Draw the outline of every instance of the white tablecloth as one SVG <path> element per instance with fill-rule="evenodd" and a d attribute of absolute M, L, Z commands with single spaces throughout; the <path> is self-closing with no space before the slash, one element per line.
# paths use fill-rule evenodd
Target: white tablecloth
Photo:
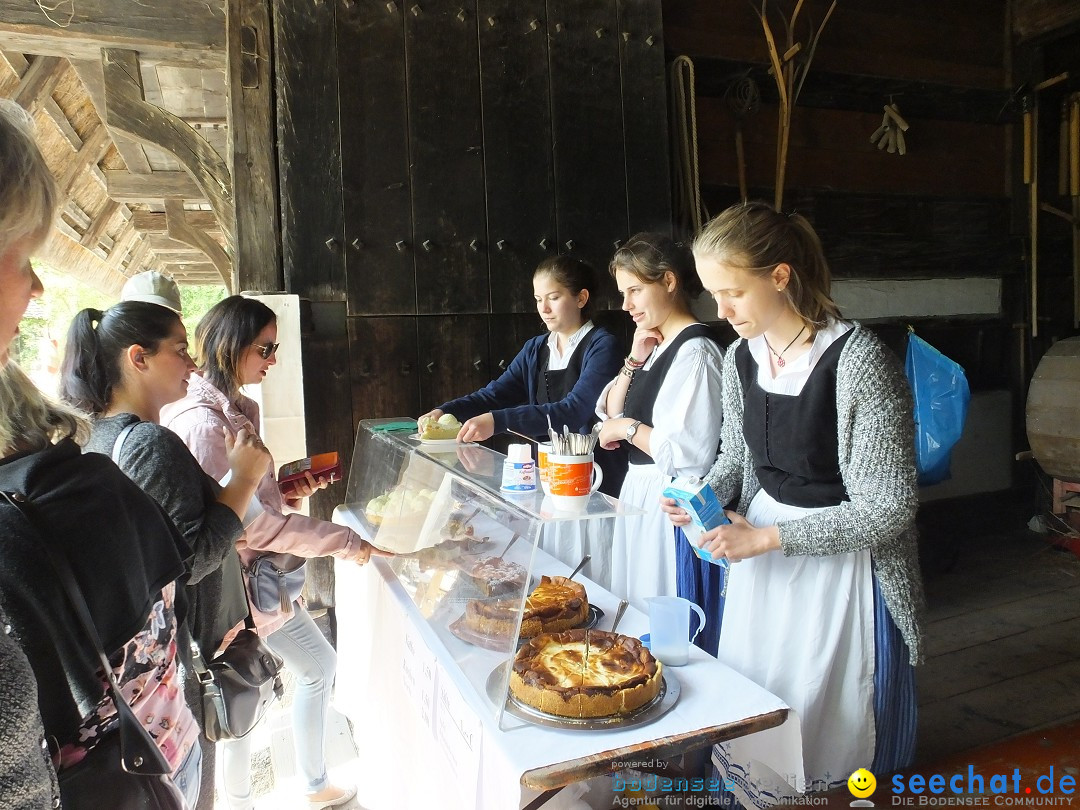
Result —
<path fill-rule="evenodd" d="M 669 669 L 680 681 L 682 693 L 675 707 L 651 724 L 625 730 L 603 731 L 559 730 L 528 724 L 508 715 L 497 724 L 495 705 L 475 688 L 506 656 L 471 646 L 427 625 L 387 564 L 377 560 L 363 568 L 339 561 L 336 566 L 339 663 L 336 704 L 351 720 L 364 771 L 354 777 L 363 784 L 377 779 L 394 808 L 518 808 L 538 794 L 521 785 L 521 774 L 534 769 L 706 727 L 722 725 L 786 708 L 782 701 L 693 646 L 689 665 Z M 606 612 L 599 629 L 610 629 L 619 599 L 581 576 L 592 602 Z M 441 687 L 424 710 L 415 681 L 426 676 L 420 669 L 430 666 Z M 638 635 L 648 631 L 648 617 L 630 607 L 618 628 L 623 634 Z M 537 549 L 534 570 L 550 574 L 567 574 L 570 569 Z M 406 640 L 420 650 L 406 651 Z M 471 749 L 461 741 L 472 740 Z"/>

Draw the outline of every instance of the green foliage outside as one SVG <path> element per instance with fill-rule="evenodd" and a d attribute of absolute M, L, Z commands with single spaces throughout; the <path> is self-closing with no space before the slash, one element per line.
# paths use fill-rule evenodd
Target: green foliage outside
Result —
<path fill-rule="evenodd" d="M 12 355 L 42 389 L 49 393 L 55 393 L 55 377 L 63 351 L 67 330 L 75 315 L 84 308 L 106 309 L 118 299 L 35 260 L 34 267 L 46 291 L 42 297 L 32 301 L 20 325 L 20 332 L 13 346 Z M 224 285 L 180 285 L 183 314 L 182 319 L 190 335 L 203 315 L 226 295 Z"/>

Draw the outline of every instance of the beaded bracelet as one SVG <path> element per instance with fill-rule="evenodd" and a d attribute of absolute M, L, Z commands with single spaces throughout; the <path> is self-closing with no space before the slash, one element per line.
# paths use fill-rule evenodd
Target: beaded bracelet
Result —
<path fill-rule="evenodd" d="M 629 378 L 633 379 L 634 374 L 634 370 L 625 366 L 620 370 L 620 374 Z"/>
<path fill-rule="evenodd" d="M 643 367 L 646 361 L 637 361 L 632 355 L 628 355 L 625 360 L 625 364 L 628 368 L 635 369 L 639 369 Z"/>

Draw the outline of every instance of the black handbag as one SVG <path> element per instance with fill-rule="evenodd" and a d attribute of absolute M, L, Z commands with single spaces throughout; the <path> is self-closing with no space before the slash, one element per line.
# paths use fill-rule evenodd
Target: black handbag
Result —
<path fill-rule="evenodd" d="M 279 672 L 285 664 L 259 637 L 249 608 L 244 627 L 222 652 L 206 664 L 196 643 L 192 642 L 192 659 L 193 667 L 199 679 L 203 710 L 203 732 L 208 739 L 214 741 L 243 738 L 254 728 L 270 706 L 284 692 Z"/>
<path fill-rule="evenodd" d="M 118 727 L 90 749 L 81 761 L 58 772 L 62 806 L 67 810 L 188 810 L 185 799 L 170 777 L 171 767 L 150 735 L 140 722 L 122 695 L 81 591 L 66 558 L 53 549 L 24 496 L 18 493 L 2 492 L 3 497 L 21 512 L 41 538 L 41 547 L 46 553 L 88 640 L 93 643 L 107 680 L 107 687 L 116 708 Z"/>

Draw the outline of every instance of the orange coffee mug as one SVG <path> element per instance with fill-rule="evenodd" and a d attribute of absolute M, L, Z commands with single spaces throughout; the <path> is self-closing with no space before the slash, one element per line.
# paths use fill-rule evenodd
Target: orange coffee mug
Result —
<path fill-rule="evenodd" d="M 538 478 L 544 493 L 550 495 L 550 490 L 547 475 L 548 457 L 552 451 L 552 446 L 550 442 L 537 444 L 537 464 Z"/>
<path fill-rule="evenodd" d="M 580 455 L 556 455 L 548 452 L 545 461 L 546 477 L 545 490 L 551 497 L 556 508 L 566 510 L 580 510 L 585 508 L 591 494 L 602 484 L 603 474 L 598 464 L 594 462 L 592 454 Z"/>

